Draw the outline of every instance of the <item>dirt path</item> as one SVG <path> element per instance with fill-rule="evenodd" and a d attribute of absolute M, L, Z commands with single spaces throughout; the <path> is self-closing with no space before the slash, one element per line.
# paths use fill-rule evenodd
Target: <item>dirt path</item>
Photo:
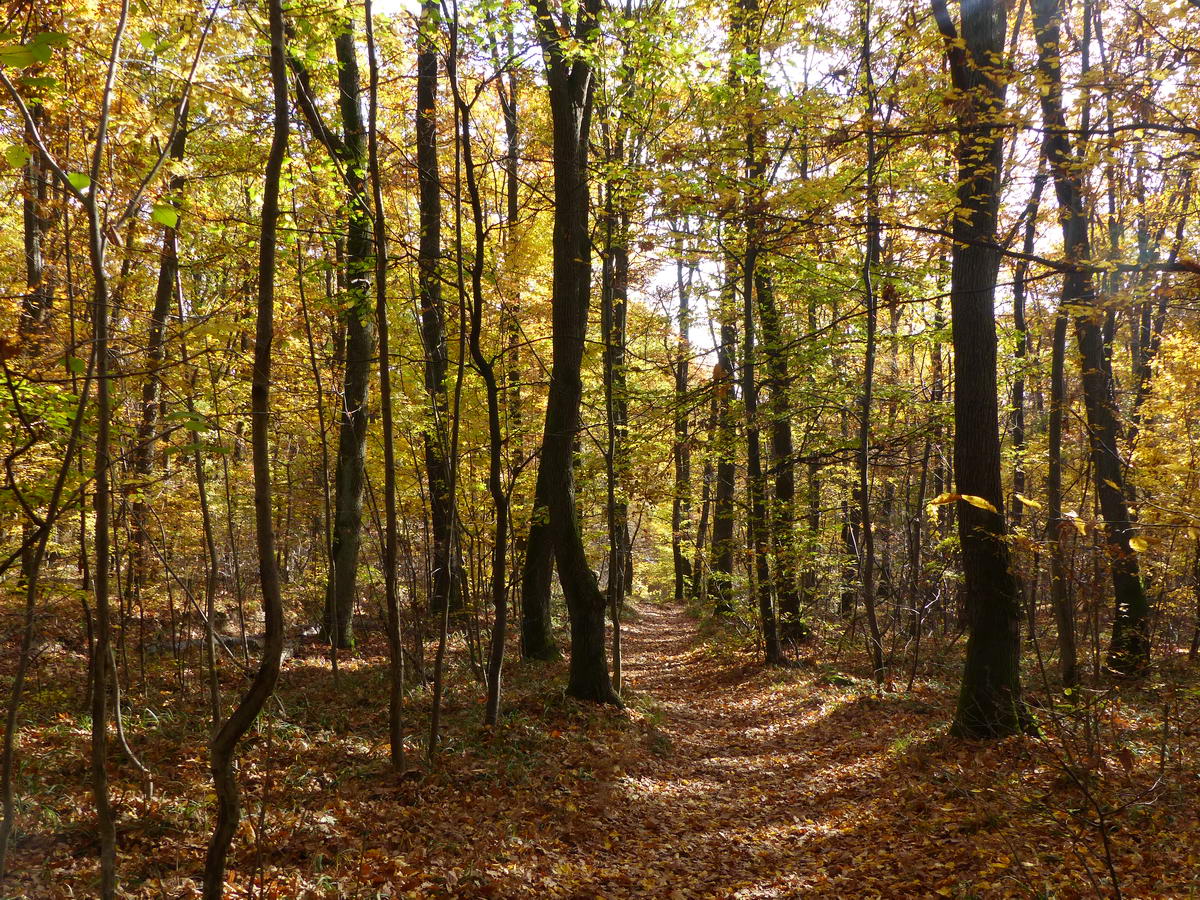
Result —
<path fill-rule="evenodd" d="M 887 888 L 872 888 L 872 878 L 857 864 L 877 839 L 861 834 L 864 824 L 887 825 L 891 817 L 885 814 L 870 822 L 863 801 L 886 802 L 888 798 L 872 796 L 875 781 L 889 765 L 888 747 L 897 740 L 896 729 L 878 721 L 869 731 L 859 719 L 878 710 L 829 689 L 813 690 L 812 672 L 767 670 L 749 658 L 740 663 L 706 652 L 693 621 L 677 608 L 646 605 L 626 628 L 626 691 L 647 719 L 646 753 L 624 771 L 607 806 L 597 811 L 614 837 L 611 853 L 583 852 L 578 862 L 591 868 L 598 896 L 619 885 L 639 895 L 663 897 L 780 897 L 825 890 L 833 894 L 869 896 L 878 890 L 889 896 L 920 893 L 929 886 L 920 870 L 917 847 L 895 846 L 897 865 Z M 911 872 L 901 874 L 908 854 Z"/>

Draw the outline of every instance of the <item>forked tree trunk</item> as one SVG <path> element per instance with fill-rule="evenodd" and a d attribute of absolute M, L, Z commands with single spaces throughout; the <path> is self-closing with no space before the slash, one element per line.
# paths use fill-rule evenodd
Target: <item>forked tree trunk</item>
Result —
<path fill-rule="evenodd" d="M 282 603 L 276 557 L 270 465 L 270 397 L 276 255 L 280 182 L 289 136 L 289 111 L 282 0 L 268 0 L 271 78 L 273 89 L 273 136 L 265 167 L 259 253 L 258 300 L 251 392 L 252 450 L 256 535 L 265 626 L 264 648 L 260 666 L 244 696 L 213 739 L 211 767 L 217 798 L 217 814 L 204 865 L 203 892 L 204 900 L 218 900 L 222 896 L 228 851 L 240 818 L 240 797 L 233 768 L 237 744 L 255 720 L 273 691 L 279 673 L 283 644 Z"/>
<path fill-rule="evenodd" d="M 534 0 L 535 18 L 546 69 L 553 131 L 554 210 L 552 312 L 553 360 L 538 480 L 547 489 L 539 500 L 547 503 L 555 560 L 570 619 L 572 643 L 567 693 L 575 698 L 620 704 L 609 677 L 605 639 L 606 602 L 586 557 L 575 501 L 572 447 L 579 428 L 582 391 L 581 369 L 591 288 L 591 255 L 589 225 L 588 147 L 594 85 L 592 66 L 587 54 L 568 53 L 563 44 L 565 31 L 575 45 L 590 46 L 598 37 L 599 0 L 584 0 L 571 26 L 558 22 L 544 0 Z"/>

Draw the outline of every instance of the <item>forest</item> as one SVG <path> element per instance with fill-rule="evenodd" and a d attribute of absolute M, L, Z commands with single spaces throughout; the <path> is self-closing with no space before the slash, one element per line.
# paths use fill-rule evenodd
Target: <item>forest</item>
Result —
<path fill-rule="evenodd" d="M 0 698 L 0 898 L 364 898 L 1195 897 L 1200 891 L 1200 15 L 1200 0 L 177 0 L 10 0 L 0 30 Z"/>

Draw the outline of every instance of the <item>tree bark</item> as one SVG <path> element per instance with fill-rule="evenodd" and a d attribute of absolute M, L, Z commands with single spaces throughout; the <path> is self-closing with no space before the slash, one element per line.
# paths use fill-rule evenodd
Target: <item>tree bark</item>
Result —
<path fill-rule="evenodd" d="M 952 228 L 954 241 L 951 264 L 951 322 L 955 364 L 955 476 L 958 493 L 976 498 L 974 503 L 959 500 L 957 508 L 969 631 L 965 668 L 952 732 L 960 736 L 995 737 L 1021 731 L 1028 721 L 1020 695 L 1020 602 L 1018 585 L 1011 569 L 1003 510 L 996 368 L 997 343 L 994 298 L 1000 258 L 996 232 L 1003 159 L 1003 142 L 999 119 L 1004 107 L 1005 81 L 995 74 L 1006 36 L 1006 8 L 1000 0 L 962 4 L 961 39 L 956 31 L 943 0 L 933 0 L 933 12 L 946 43 L 953 86 L 960 96 L 957 209 Z"/>
<path fill-rule="evenodd" d="M 403 709 L 404 677 L 402 635 L 397 578 L 398 525 L 395 468 L 394 428 L 387 281 L 388 256 L 382 182 L 380 170 L 378 139 L 379 67 L 374 31 L 372 0 L 365 0 L 364 13 L 369 71 L 368 164 L 373 196 L 374 214 L 372 222 L 374 239 L 375 317 L 379 343 L 380 406 L 383 443 L 385 527 L 383 552 L 386 622 L 389 658 L 389 743 L 391 767 L 394 772 L 402 772 L 406 766 L 403 736 Z"/>
<path fill-rule="evenodd" d="M 211 770 L 217 797 L 217 814 L 204 865 L 203 900 L 219 900 L 223 894 L 225 869 L 229 848 L 240 818 L 240 796 L 233 768 L 237 745 L 263 708 L 277 681 L 283 649 L 283 612 L 276 555 L 270 470 L 270 395 L 272 346 L 274 323 L 274 289 L 280 182 L 289 136 L 289 111 L 282 0 L 268 0 L 271 80 L 273 89 L 273 136 L 265 168 L 259 254 L 258 299 L 251 393 L 252 449 L 256 535 L 265 626 L 264 647 L 260 665 L 246 693 L 212 740 Z"/>
<path fill-rule="evenodd" d="M 1092 271 L 1081 267 L 1069 270 L 1063 275 L 1062 307 L 1072 314 L 1082 369 L 1082 382 L 1094 484 L 1105 526 L 1105 536 L 1115 597 L 1113 628 L 1107 656 L 1108 667 L 1118 675 L 1135 676 L 1145 673 L 1150 661 L 1149 604 L 1136 553 L 1129 543 L 1135 532 L 1127 501 L 1124 466 L 1118 451 L 1123 431 L 1118 417 L 1112 371 L 1107 358 L 1108 347 Z M 1054 178 L 1066 259 L 1079 264 L 1091 263 L 1091 253 L 1079 163 L 1073 153 L 1063 107 L 1059 29 L 1062 9 L 1058 0 L 1032 0 L 1033 21 L 1038 48 L 1038 70 L 1042 85 L 1041 104 L 1046 134 L 1046 152 Z"/>
<path fill-rule="evenodd" d="M 548 81 L 553 137 L 554 207 L 552 311 L 553 360 L 539 472 L 539 487 L 545 484 L 548 511 L 556 564 L 571 623 L 572 642 L 567 693 L 579 699 L 621 704 L 610 682 L 605 644 L 605 600 L 586 557 L 575 500 L 572 446 L 579 428 L 582 391 L 581 368 L 591 288 L 591 250 L 588 229 L 588 145 L 594 86 L 592 64 L 586 54 L 566 53 L 564 31 L 572 42 L 589 48 L 598 38 L 599 0 L 583 0 L 572 27 L 557 21 L 545 0 L 534 0 L 535 19 Z"/>
<path fill-rule="evenodd" d="M 875 346 L 878 304 L 874 283 L 874 272 L 880 256 L 880 231 L 876 177 L 878 163 L 874 129 L 875 107 L 871 44 L 871 2 L 867 0 L 864 10 L 862 60 L 866 78 L 867 107 L 866 242 L 862 268 L 862 278 L 866 315 L 866 325 L 863 385 L 858 426 L 857 490 L 859 527 L 861 538 L 861 573 L 864 607 L 867 614 L 869 647 L 876 686 L 882 686 L 884 678 L 883 648 L 876 606 L 875 575 L 875 533 L 870 502 L 870 435 L 876 350 Z"/>
<path fill-rule="evenodd" d="M 690 280 L 684 277 L 685 264 L 682 235 L 678 240 L 676 250 L 676 276 L 678 303 L 677 323 L 678 333 L 674 370 L 675 382 L 675 438 L 672 450 L 675 473 L 675 489 L 672 501 L 672 550 L 674 569 L 674 599 L 677 604 L 682 604 L 691 591 L 691 584 L 694 574 L 690 561 L 684 551 L 691 527 L 691 455 L 687 398 L 691 349 L 689 332 L 691 321 L 690 298 Z"/>
<path fill-rule="evenodd" d="M 770 391 L 768 406 L 771 434 L 771 463 L 774 474 L 774 510 L 770 521 L 776 560 L 776 586 L 778 599 L 781 637 L 792 640 L 804 640 L 809 632 L 802 619 L 800 586 L 797 575 L 798 556 L 794 532 L 796 515 L 795 454 L 791 421 L 793 414 L 789 394 L 790 376 L 781 319 L 775 300 L 773 280 L 768 272 L 758 272 L 755 278 L 756 297 L 763 336 L 763 353 Z"/>
<path fill-rule="evenodd" d="M 449 489 L 447 373 L 449 364 L 441 283 L 441 184 L 438 165 L 437 133 L 438 35 L 440 16 L 437 0 L 423 0 L 417 36 L 416 123 L 419 199 L 418 292 L 425 357 L 425 388 L 431 404 L 431 426 L 424 439 L 433 544 L 432 552 L 433 590 L 430 599 L 430 610 L 438 614 L 447 602 L 453 612 L 463 608 L 466 582 L 459 549 L 452 547 L 451 499 Z"/>
<path fill-rule="evenodd" d="M 732 360 L 736 339 L 736 327 L 724 320 L 720 328 L 720 343 L 717 348 L 717 361 L 713 368 L 713 390 L 715 394 L 716 414 L 713 451 L 717 457 L 712 530 L 712 559 L 710 567 L 709 586 L 715 614 L 722 615 L 733 613 L 732 580 L 734 548 L 734 504 L 736 473 L 735 449 L 736 429 L 733 413 L 733 367 Z M 722 317 L 730 315 L 729 311 L 721 310 Z"/>

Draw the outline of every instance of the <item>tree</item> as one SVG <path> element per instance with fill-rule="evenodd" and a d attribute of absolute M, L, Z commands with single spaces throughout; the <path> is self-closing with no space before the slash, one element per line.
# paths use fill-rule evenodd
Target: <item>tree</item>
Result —
<path fill-rule="evenodd" d="M 354 20 L 346 21 L 334 40 L 338 69 L 338 106 L 343 131 L 340 136 L 326 126 L 315 101 L 309 74 L 297 57 L 292 56 L 292 66 L 297 72 L 297 101 L 314 133 L 337 166 L 346 191 L 343 201 L 346 215 L 345 264 L 346 298 L 340 303 L 345 331 L 343 384 L 335 474 L 332 540 L 322 625 L 324 633 L 337 650 L 354 647 L 353 614 L 358 588 L 358 575 L 365 478 L 369 388 L 377 327 L 370 297 L 371 280 L 374 267 L 370 210 L 366 182 L 368 163 L 366 126 L 363 120 Z"/>
<path fill-rule="evenodd" d="M 586 556 L 576 508 L 572 448 L 578 430 L 582 385 L 581 367 L 591 289 L 591 255 L 588 221 L 589 202 L 588 149 L 594 90 L 592 63 L 584 51 L 597 40 L 599 0 L 584 0 L 574 12 L 553 13 L 545 0 L 534 0 L 535 23 L 545 66 L 553 128 L 554 216 L 552 310 L 553 361 L 538 477 L 538 502 L 546 504 L 555 560 L 571 623 L 571 649 L 568 694 L 580 699 L 619 704 L 609 676 L 605 643 L 605 600 Z M 534 539 L 531 533 L 528 552 L 534 553 Z"/>
<path fill-rule="evenodd" d="M 264 172 L 257 281 L 258 290 L 251 395 L 252 458 L 256 536 L 260 584 L 266 630 L 260 664 L 246 692 L 214 736 L 211 748 L 211 770 L 217 797 L 217 814 L 204 865 L 204 900 L 218 900 L 223 896 L 226 859 L 240 819 L 240 796 L 233 768 L 238 743 L 256 720 L 274 689 L 279 674 L 283 647 L 283 605 L 277 561 L 272 494 L 270 432 L 272 357 L 280 184 L 289 138 L 289 104 L 282 0 L 269 0 L 270 76 L 272 87 L 272 138 Z"/>
<path fill-rule="evenodd" d="M 1000 65 L 1006 31 L 1006 12 L 1003 2 L 962 3 L 961 32 L 955 29 L 944 0 L 933 0 L 934 17 L 945 40 L 952 84 L 958 96 L 959 120 L 957 213 L 952 226 L 954 240 L 951 265 L 951 323 L 955 365 L 954 415 L 955 419 L 954 472 L 959 498 L 957 508 L 969 631 L 966 663 L 952 731 L 961 736 L 994 737 L 1021 731 L 1027 723 L 1020 688 L 1020 605 L 1018 585 L 1013 573 L 1004 520 L 996 375 L 995 289 L 1000 258 L 996 237 L 1003 145 L 1000 117 L 1005 100 L 1005 81 Z"/>
<path fill-rule="evenodd" d="M 1103 516 L 1115 602 L 1112 635 L 1108 651 L 1107 665 L 1122 676 L 1142 675 L 1150 663 L 1149 603 L 1141 577 L 1138 556 L 1130 543 L 1135 531 L 1126 498 L 1125 468 L 1118 451 L 1122 437 L 1103 321 L 1091 268 L 1091 251 L 1078 162 L 1072 154 L 1071 142 L 1063 109 L 1059 33 L 1060 7 L 1056 0 L 1032 0 L 1033 21 L 1038 50 L 1038 72 L 1043 120 L 1046 128 L 1046 152 L 1054 179 L 1065 254 L 1070 267 L 1063 275 L 1062 309 L 1073 317 L 1080 359 L 1094 484 Z"/>

